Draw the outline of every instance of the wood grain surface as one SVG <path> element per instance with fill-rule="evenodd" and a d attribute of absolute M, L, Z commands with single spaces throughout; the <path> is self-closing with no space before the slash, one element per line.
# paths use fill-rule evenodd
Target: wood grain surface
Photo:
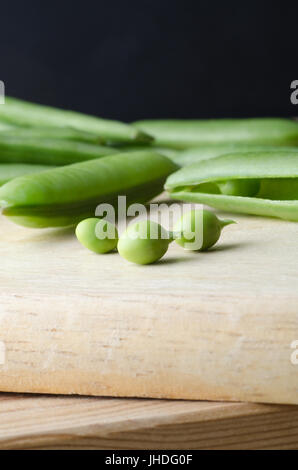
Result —
<path fill-rule="evenodd" d="M 0 273 L 0 339 L 6 348 L 6 361 L 0 368 L 0 391 L 9 392 L 58 393 L 110 396 L 219 400 L 298 404 L 298 365 L 291 363 L 291 343 L 298 338 L 298 280 L 297 276 L 298 246 L 298 224 L 278 220 L 235 215 L 238 224 L 226 228 L 218 246 L 209 253 L 187 253 L 175 244 L 171 245 L 166 258 L 156 265 L 142 267 L 130 264 L 115 254 L 100 256 L 87 251 L 79 245 L 71 230 L 35 230 L 18 227 L 1 217 L 0 224 L 1 234 L 0 247 L 1 268 Z"/>
<path fill-rule="evenodd" d="M 298 406 L 264 405 L 237 403 L 196 402 L 188 401 L 76 397 L 0 394 L 0 449 L 100 449 L 111 450 L 130 449 L 134 450 L 145 449 L 170 450 L 215 449 L 298 449 Z"/>

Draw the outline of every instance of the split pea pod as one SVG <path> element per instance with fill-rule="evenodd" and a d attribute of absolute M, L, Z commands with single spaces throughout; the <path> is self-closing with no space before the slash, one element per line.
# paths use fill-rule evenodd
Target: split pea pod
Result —
<path fill-rule="evenodd" d="M 215 208 L 227 211 L 276 217 L 294 221 L 298 221 L 298 151 L 291 151 L 278 150 L 267 152 L 253 152 L 228 154 L 209 160 L 205 160 L 182 168 L 168 178 L 165 186 L 172 198 L 192 202 L 207 204 Z M 234 192 L 221 193 L 220 188 L 229 182 L 234 182 Z M 255 194 L 251 189 L 255 187 Z"/>
<path fill-rule="evenodd" d="M 156 196 L 162 191 L 164 183 L 168 175 L 177 169 L 176 165 L 166 157 L 153 152 L 135 152 L 124 154 L 118 154 L 98 159 L 57 168 L 33 175 L 28 175 L 17 178 L 9 182 L 0 188 L 0 204 L 3 209 L 3 214 L 18 224 L 31 227 L 53 227 L 73 225 L 88 217 L 93 217 L 97 206 L 101 203 L 108 203 L 116 207 L 119 195 L 127 196 L 127 203 L 144 203 Z"/>
<path fill-rule="evenodd" d="M 9 136 L 0 134 L 0 162 L 15 163 L 32 163 L 59 166 L 103 157 L 104 156 L 115 154 L 117 151 L 110 147 L 91 144 L 60 139 L 44 139 L 35 137 L 19 136 Z"/>
<path fill-rule="evenodd" d="M 219 144 L 234 143 L 248 143 L 256 145 L 266 145 L 279 146 L 298 145 L 298 123 L 293 120 L 278 118 L 256 118 L 252 119 L 226 119 L 204 120 L 149 120 L 136 122 L 134 125 L 143 132 L 147 132 L 155 138 L 155 145 L 170 147 L 178 149 L 184 149 L 197 146 Z"/>
<path fill-rule="evenodd" d="M 0 106 L 0 120 L 9 124 L 17 126 L 30 127 L 53 127 L 72 128 L 91 133 L 107 141 L 132 143 L 137 142 L 147 142 L 152 140 L 148 135 L 133 126 L 116 121 L 108 120 L 93 116 L 83 114 L 78 112 L 59 109 L 28 102 L 6 96 L 5 103 Z"/>

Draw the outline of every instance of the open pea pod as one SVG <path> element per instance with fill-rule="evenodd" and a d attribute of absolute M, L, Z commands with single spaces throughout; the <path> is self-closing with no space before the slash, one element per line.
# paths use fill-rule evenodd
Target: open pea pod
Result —
<path fill-rule="evenodd" d="M 191 202 L 207 204 L 218 209 L 226 211 L 277 217 L 289 220 L 298 221 L 298 151 L 276 151 L 262 152 L 244 152 L 224 155 L 213 159 L 203 161 L 184 167 L 168 177 L 165 187 L 169 192 L 172 198 Z"/>
<path fill-rule="evenodd" d="M 62 139 L 48 138 L 45 139 L 32 136 L 22 135 L 9 135 L 0 133 L 0 162 L 15 163 L 32 163 L 59 166 L 103 157 L 104 156 L 115 154 L 117 151 L 110 147 Z"/>
<path fill-rule="evenodd" d="M 116 121 L 108 120 L 93 116 L 83 114 L 78 112 L 59 109 L 52 107 L 36 104 L 9 97 L 5 97 L 5 104 L 0 105 L 0 120 L 16 126 L 33 127 L 68 127 L 94 134 L 105 141 L 124 142 L 147 142 L 153 140 L 147 135 L 133 126 Z"/>
<path fill-rule="evenodd" d="M 18 224 L 31 227 L 53 227 L 73 225 L 88 217 L 94 216 L 96 207 L 101 203 L 109 203 L 116 206 L 119 195 L 127 196 L 127 204 L 135 202 L 145 203 L 160 193 L 168 175 L 177 169 L 176 165 L 166 157 L 153 152 L 132 152 L 134 153 L 118 154 L 103 158 L 52 169 L 38 174 L 22 176 L 11 181 L 0 188 L 0 204 L 3 209 L 3 214 Z"/>
<path fill-rule="evenodd" d="M 139 129 L 152 135 L 155 140 L 155 145 L 170 147 L 178 149 L 184 149 L 197 146 L 206 145 L 233 143 L 250 143 L 256 145 L 276 145 L 281 146 L 298 145 L 298 123 L 293 120 L 278 118 L 256 118 L 252 119 L 225 119 L 203 120 L 148 120 L 136 122 L 134 125 Z"/>

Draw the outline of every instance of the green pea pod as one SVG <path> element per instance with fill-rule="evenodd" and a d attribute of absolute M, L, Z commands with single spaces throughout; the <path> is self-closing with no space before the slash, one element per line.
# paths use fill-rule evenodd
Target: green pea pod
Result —
<path fill-rule="evenodd" d="M 20 127 L 6 126 L 2 127 L 2 123 L 0 123 L 0 138 L 4 136 L 8 137 L 12 137 L 32 139 L 43 139 L 66 140 L 90 143 L 93 144 L 97 144 L 104 143 L 104 141 L 94 134 L 76 129 L 72 128 L 46 127 Z"/>
<path fill-rule="evenodd" d="M 4 122 L 0 122 L 0 132 L 5 132 L 10 131 L 14 129 L 14 126 L 12 126 Z"/>
<path fill-rule="evenodd" d="M 270 145 L 279 146 L 298 145 L 298 122 L 286 119 L 278 118 L 256 118 L 254 119 L 229 119 L 207 120 L 166 120 L 140 121 L 133 124 L 139 129 L 152 135 L 155 139 L 155 145 L 179 149 L 184 149 L 192 147 L 212 144 L 241 143 L 250 143 L 256 145 Z"/>
<path fill-rule="evenodd" d="M 85 143 L 59 139 L 43 139 L 35 137 L 13 136 L 2 135 L 0 132 L 0 162 L 31 163 L 59 166 L 103 157 L 104 156 L 115 154 L 117 152 L 114 148 Z"/>
<path fill-rule="evenodd" d="M 0 106 L 0 120 L 16 126 L 31 127 L 68 127 L 94 134 L 100 138 L 108 141 L 123 142 L 147 142 L 153 140 L 148 135 L 132 126 L 117 121 L 107 120 L 97 117 L 83 114 L 73 111 L 63 110 L 24 101 L 6 96 L 5 103 Z"/>
<path fill-rule="evenodd" d="M 39 173 L 39 172 L 47 170 L 51 168 L 50 166 L 43 165 L 23 164 L 15 163 L 1 164 L 0 162 L 0 186 L 15 178 L 28 174 Z"/>
<path fill-rule="evenodd" d="M 298 221 L 298 151 L 275 151 L 268 152 L 253 152 L 228 154 L 209 160 L 202 161 L 185 167 L 176 172 L 167 179 L 165 187 L 169 191 L 171 198 L 205 204 L 226 211 L 277 217 L 289 220 Z M 208 190 L 207 184 L 215 187 L 226 182 L 239 180 L 246 181 L 245 185 L 238 185 L 242 194 L 235 195 L 216 193 Z M 251 189 L 246 182 L 252 181 L 252 186 L 256 188 L 256 181 L 259 181 L 259 192 L 253 196 L 243 195 L 243 189 L 246 185 L 250 193 Z"/>
<path fill-rule="evenodd" d="M 277 148 L 276 146 L 264 145 L 257 145 L 247 142 L 249 143 L 236 143 L 216 144 L 203 145 L 199 147 L 195 147 L 184 150 L 179 152 L 180 151 L 168 156 L 173 160 L 180 166 L 185 166 L 204 160 L 215 158 L 221 155 L 234 153 L 245 152 L 258 152 L 276 150 Z M 297 150 L 297 147 L 293 146 L 289 146 L 285 147 L 278 147 L 278 150 Z"/>
<path fill-rule="evenodd" d="M 49 170 L 39 174 L 23 176 L 15 179 L 0 188 L 0 204 L 3 208 L 3 214 L 18 224 L 31 227 L 52 227 L 74 225 L 86 218 L 94 216 L 96 207 L 101 203 L 108 203 L 116 205 L 119 195 L 126 195 L 128 204 L 135 202 L 145 203 L 160 193 L 168 175 L 177 169 L 176 165 L 166 157 L 153 152 L 134 152 L 125 154 L 120 154 Z"/>
<path fill-rule="evenodd" d="M 180 166 L 179 163 L 179 159 L 178 157 L 181 152 L 174 149 L 164 147 L 160 147 L 149 145 L 123 145 L 118 147 L 119 151 L 131 152 L 134 151 L 154 151 L 159 153 L 173 160 Z"/>

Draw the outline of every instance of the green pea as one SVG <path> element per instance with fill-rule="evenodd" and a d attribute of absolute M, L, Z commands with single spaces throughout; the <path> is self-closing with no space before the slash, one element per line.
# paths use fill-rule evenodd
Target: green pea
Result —
<path fill-rule="evenodd" d="M 260 181 L 256 179 L 235 179 L 233 180 L 229 180 L 222 183 L 218 183 L 219 188 L 222 194 L 232 196 L 252 197 L 256 196 L 260 189 Z"/>
<path fill-rule="evenodd" d="M 107 253 L 112 251 L 116 248 L 118 239 L 118 233 L 116 227 L 108 221 L 103 219 L 93 218 L 89 218 L 82 221 L 77 225 L 76 230 L 76 235 L 80 243 L 87 248 L 92 251 L 96 253 L 101 254 Z"/>
<path fill-rule="evenodd" d="M 220 237 L 222 229 L 226 226 L 235 222 L 231 220 L 219 220 L 213 212 L 202 209 L 193 210 L 185 214 L 177 223 L 174 228 L 175 241 L 181 246 L 186 249 L 194 251 L 204 251 L 209 249 L 217 242 Z"/>
<path fill-rule="evenodd" d="M 169 243 L 174 240 L 171 236 L 161 225 L 149 220 L 145 220 L 129 226 L 127 230 L 120 237 L 117 248 L 120 255 L 127 260 L 137 264 L 144 265 L 154 263 L 164 256 L 168 249 Z"/>

